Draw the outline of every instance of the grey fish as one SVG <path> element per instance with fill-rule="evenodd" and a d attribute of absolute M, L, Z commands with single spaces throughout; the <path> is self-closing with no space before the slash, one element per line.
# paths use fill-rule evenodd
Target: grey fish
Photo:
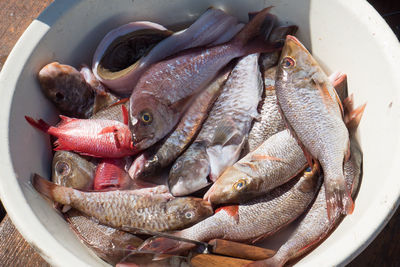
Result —
<path fill-rule="evenodd" d="M 212 81 L 216 74 L 232 60 L 255 52 L 264 52 L 277 50 L 280 46 L 275 44 L 265 44 L 261 46 L 256 43 L 251 43 L 254 38 L 259 35 L 260 29 L 266 17 L 273 16 L 269 14 L 270 7 L 262 10 L 250 21 L 243 28 L 230 42 L 209 48 L 203 49 L 186 50 L 169 59 L 153 64 L 141 77 L 136 85 L 130 98 L 130 106 L 129 113 L 130 117 L 129 124 L 133 139 L 137 150 L 144 150 L 157 142 L 166 136 L 177 124 L 185 111 L 192 101 L 194 96 L 203 90 Z"/>
<path fill-rule="evenodd" d="M 115 264 L 119 262 L 130 253 L 130 251 L 137 248 L 143 241 L 143 240 L 132 234 L 103 225 L 96 222 L 85 216 L 79 211 L 73 209 L 64 214 L 64 215 L 69 224 L 72 229 L 84 243 L 86 245 L 90 248 L 101 258 L 111 264 Z"/>
<path fill-rule="evenodd" d="M 126 227 L 131 227 L 148 230 L 159 231 L 170 231 L 180 229 L 197 222 L 211 215 L 213 212 L 210 204 L 202 199 L 188 197 L 184 198 L 173 198 L 167 191 L 163 194 L 154 189 L 121 190 L 102 192 L 85 192 L 66 187 L 58 186 L 35 174 L 33 177 L 32 184 L 37 191 L 49 198 L 61 204 L 70 206 L 78 210 L 95 219 L 100 223 L 119 229 Z"/>
<path fill-rule="evenodd" d="M 255 150 L 247 155 L 232 166 L 228 167 L 206 193 L 203 199 L 207 199 L 213 204 L 226 204 L 243 203 L 258 196 L 264 195 L 271 190 L 283 184 L 298 175 L 301 171 L 305 169 L 307 162 L 301 149 L 298 145 L 296 140 L 287 129 L 272 136 L 264 142 Z"/>
<path fill-rule="evenodd" d="M 325 192 L 325 188 L 322 186 L 315 200 L 309 209 L 300 219 L 299 224 L 286 242 L 281 246 L 273 257 L 262 261 L 255 262 L 248 266 L 268 266 L 273 267 L 282 266 L 288 261 L 303 255 L 312 249 L 322 241 L 340 222 L 342 218 L 341 214 L 336 214 L 334 220 L 329 220 L 327 213 L 327 208 Z M 358 191 L 359 184 L 362 174 L 362 167 L 363 155 L 359 144 L 355 137 L 355 131 L 361 118 L 363 110 L 356 109 L 349 112 L 359 114 L 359 116 L 353 116 L 353 122 L 345 125 L 350 126 L 350 148 L 351 154 L 349 160 L 344 163 L 344 174 L 347 188 L 351 193 L 353 199 Z"/>
<path fill-rule="evenodd" d="M 321 183 L 321 177 L 318 164 L 315 163 L 311 171 L 305 171 L 296 178 L 281 186 L 271 191 L 265 196 L 254 199 L 241 205 L 225 206 L 218 209 L 214 215 L 192 226 L 173 234 L 176 236 L 198 241 L 205 242 L 215 238 L 241 242 L 254 243 L 274 233 L 294 220 L 304 212 L 314 198 Z M 166 238 L 157 238 L 144 243 L 139 249 L 144 250 L 151 250 L 163 253 L 178 253 L 193 247 L 193 244 Z"/>
<path fill-rule="evenodd" d="M 42 91 L 45 95 L 59 110 L 62 114 L 77 118 L 89 118 L 93 112 L 93 106 L 95 95 L 91 87 L 85 80 L 81 73 L 71 66 L 59 64 L 58 62 L 53 62 L 43 67 L 38 74 L 38 78 Z"/>
<path fill-rule="evenodd" d="M 181 154 L 196 136 L 208 114 L 208 112 L 221 92 L 222 86 L 225 82 L 232 68 L 226 68 L 213 83 L 212 83 L 198 96 L 193 104 L 188 109 L 177 126 L 155 149 L 151 149 L 146 151 L 136 158 L 129 171 L 131 177 L 135 179 L 153 175 L 157 171 L 169 165 Z"/>
<path fill-rule="evenodd" d="M 258 54 L 251 54 L 241 59 L 232 71 L 219 96 L 210 112 L 208 117 L 194 142 L 177 160 L 171 169 L 168 183 L 172 194 L 176 196 L 186 195 L 194 192 L 208 185 L 207 176 L 214 182 L 225 168 L 237 161 L 251 125 L 252 119 L 258 116 L 257 106 L 261 96 L 262 87 L 262 83 L 258 65 Z"/>
<path fill-rule="evenodd" d="M 259 119 L 254 121 L 253 125 L 249 133 L 248 142 L 248 152 L 253 151 L 266 140 L 273 135 L 281 131 L 286 128 L 285 124 L 279 110 L 275 89 L 275 83 L 276 67 L 272 67 L 267 69 L 264 73 L 264 96 L 261 102 L 260 114 Z"/>
<path fill-rule="evenodd" d="M 332 84 L 317 62 L 307 50 L 295 37 L 288 35 L 282 53 L 277 73 L 276 92 L 280 107 L 292 132 L 302 145 L 309 162 L 311 162 L 311 158 L 317 159 L 320 163 L 324 173 L 324 183 L 329 217 L 334 218 L 336 213 L 349 214 L 354 207 L 350 194 L 346 186 L 343 173 L 343 163 L 349 156 L 349 134 L 344 122 L 340 100 Z"/>

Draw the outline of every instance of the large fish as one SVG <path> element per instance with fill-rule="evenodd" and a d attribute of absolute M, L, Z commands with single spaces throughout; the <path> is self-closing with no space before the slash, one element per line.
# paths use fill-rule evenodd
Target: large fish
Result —
<path fill-rule="evenodd" d="M 300 147 L 298 146 L 297 141 L 293 138 L 288 130 L 284 130 L 272 136 L 263 143 L 255 150 L 247 155 L 232 166 L 228 167 L 211 187 L 205 195 L 203 199 L 208 199 L 212 204 L 235 203 L 242 203 L 258 196 L 264 195 L 271 190 L 283 184 L 297 175 L 306 167 L 307 162 Z"/>
<path fill-rule="evenodd" d="M 295 37 L 288 35 L 281 56 L 277 73 L 276 92 L 279 104 L 288 125 L 303 147 L 309 162 L 314 158 L 319 161 L 324 173 L 324 183 L 326 194 L 328 217 L 334 218 L 336 213 L 350 214 L 354 207 L 349 191 L 346 186 L 343 173 L 343 163 L 349 156 L 349 135 L 343 119 L 340 100 L 332 84 L 317 62 L 307 50 Z"/>
<path fill-rule="evenodd" d="M 33 177 L 32 183 L 36 190 L 47 197 L 61 204 L 70 206 L 95 219 L 100 223 L 119 229 L 124 229 L 125 227 L 142 229 L 154 231 L 170 231 L 184 228 L 197 222 L 211 215 L 213 211 L 209 203 L 201 199 L 188 197 L 186 198 L 174 198 L 165 190 L 165 186 L 160 186 L 159 190 L 156 188 L 132 190 L 119 190 L 103 192 L 85 192 L 69 188 L 56 185 L 35 174 Z"/>
<path fill-rule="evenodd" d="M 174 128 L 188 106 L 192 101 L 194 96 L 198 94 L 215 76 L 218 72 L 233 59 L 239 57 L 262 50 L 269 51 L 276 50 L 276 45 L 263 45 L 252 43 L 248 44 L 254 37 L 258 35 L 266 17 L 268 17 L 270 8 L 265 8 L 256 15 L 230 42 L 214 47 L 203 49 L 188 50 L 178 54 L 171 58 L 154 64 L 142 75 L 133 92 L 130 99 L 130 119 L 129 123 L 130 127 L 136 147 L 140 150 L 147 148 L 161 139 Z"/>
<path fill-rule="evenodd" d="M 296 178 L 278 188 L 274 189 L 264 196 L 250 201 L 242 205 L 226 206 L 216 210 L 214 215 L 198 223 L 191 227 L 175 233 L 174 235 L 180 237 L 204 242 L 214 239 L 222 239 L 234 241 L 254 243 L 274 233 L 294 220 L 303 213 L 314 198 L 317 191 L 321 183 L 321 177 L 318 164 L 316 162 L 311 171 L 305 171 Z M 151 250 L 163 253 L 178 253 L 193 247 L 193 244 L 166 238 L 157 238 L 144 243 L 140 248 L 143 250 Z"/>
<path fill-rule="evenodd" d="M 171 169 L 168 183 L 172 194 L 176 196 L 186 195 L 196 191 L 204 187 L 209 184 L 208 177 L 214 182 L 225 168 L 233 164 L 239 157 L 246 137 L 250 129 L 252 119 L 258 116 L 257 106 L 261 96 L 262 88 L 262 82 L 258 64 L 258 54 L 251 54 L 239 60 L 224 86 L 221 93 L 210 112 L 208 117 L 194 142 L 177 160 Z"/>
<path fill-rule="evenodd" d="M 337 213 L 333 220 L 329 220 L 327 213 L 327 208 L 325 192 L 325 188 L 322 186 L 315 200 L 307 212 L 301 217 L 298 225 L 285 243 L 281 246 L 273 257 L 268 259 L 250 264 L 249 266 L 262 266 L 275 267 L 282 266 L 288 261 L 305 254 L 312 249 L 330 233 L 340 222 L 343 217 Z M 362 174 L 362 152 L 359 144 L 355 137 L 355 132 L 361 118 L 365 105 L 353 110 L 351 105 L 350 110 L 347 114 L 353 119 L 347 123 L 350 133 L 350 150 L 351 152 L 350 159 L 344 163 L 344 174 L 347 188 L 351 193 L 353 198 L 358 190 L 359 184 Z"/>
<path fill-rule="evenodd" d="M 56 147 L 55 150 L 68 150 L 77 152 L 81 154 L 96 157 L 118 158 L 135 154 L 133 143 L 131 138 L 131 134 L 127 125 L 118 121 L 97 119 L 74 119 L 59 115 L 62 120 L 57 126 L 51 126 L 42 120 L 36 121 L 28 116 L 24 116 L 30 125 L 42 131 L 58 138 L 55 142 Z"/>
<path fill-rule="evenodd" d="M 146 151 L 136 158 L 129 171 L 132 178 L 144 178 L 152 175 L 157 171 L 173 162 L 186 148 L 195 137 L 202 125 L 208 114 L 208 112 L 214 103 L 216 98 L 218 97 L 223 85 L 227 78 L 231 69 L 229 67 L 220 74 L 218 78 L 203 91 L 184 115 L 174 131 L 165 138 L 157 148 L 148 150 Z"/>

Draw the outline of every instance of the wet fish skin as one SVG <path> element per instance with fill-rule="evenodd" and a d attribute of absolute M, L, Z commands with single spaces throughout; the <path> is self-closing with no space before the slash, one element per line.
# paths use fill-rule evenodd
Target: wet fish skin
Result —
<path fill-rule="evenodd" d="M 200 129 L 208 114 L 208 112 L 221 92 L 222 87 L 226 80 L 232 68 L 227 68 L 221 72 L 221 73 L 197 98 L 193 104 L 188 109 L 174 130 L 161 143 L 156 149 L 150 151 L 148 150 L 136 158 L 130 170 L 131 177 L 145 179 L 146 176 L 151 176 L 158 170 L 171 164 L 186 148 L 194 138 Z"/>
<path fill-rule="evenodd" d="M 38 79 L 43 93 L 59 110 L 62 114 L 78 118 L 89 118 L 92 114 L 95 95 L 90 85 L 86 83 L 85 79 L 78 70 L 70 66 L 61 64 L 57 62 L 52 62 L 43 67 L 38 74 Z"/>
<path fill-rule="evenodd" d="M 258 34 L 264 19 L 268 14 L 270 8 L 266 8 L 259 12 L 254 19 L 249 22 L 236 36 L 232 41 L 212 48 L 188 50 L 178 54 L 171 58 L 154 64 L 145 72 L 136 85 L 130 99 L 130 107 L 129 111 L 130 117 L 129 124 L 132 135 L 138 149 L 142 150 L 147 148 L 166 136 L 178 122 L 184 111 L 193 99 L 192 97 L 200 92 L 214 78 L 216 73 L 235 58 L 251 53 L 252 48 L 245 45 L 249 40 L 253 38 Z M 265 45 L 265 50 L 276 50 L 276 46 L 271 46 Z"/>
<path fill-rule="evenodd" d="M 94 185 L 93 187 L 95 191 L 102 190 L 119 190 L 130 189 L 133 183 L 132 179 L 130 179 L 129 175 L 125 170 L 126 161 L 125 158 L 121 158 L 115 159 L 105 158 L 100 161 L 97 166 L 94 178 Z"/>
<path fill-rule="evenodd" d="M 255 120 L 249 134 L 247 142 L 247 152 L 252 152 L 266 140 L 273 135 L 285 129 L 286 127 L 282 117 L 279 110 L 275 89 L 275 83 L 276 67 L 272 67 L 267 69 L 264 73 L 264 95 L 261 102 L 260 115 L 258 120 Z"/>
<path fill-rule="evenodd" d="M 109 227 L 98 223 L 85 216 L 76 210 L 73 209 L 64 214 L 64 215 L 69 224 L 72 229 L 84 243 L 86 245 L 90 248 L 101 258 L 111 264 L 116 264 L 131 252 L 130 251 L 137 248 L 143 241 L 143 240 L 132 234 Z"/>
<path fill-rule="evenodd" d="M 208 185 L 209 183 L 207 176 L 214 182 L 224 170 L 238 159 L 245 140 L 250 129 L 252 120 L 258 115 L 257 110 L 257 106 L 261 96 L 262 86 L 261 75 L 259 71 L 258 60 L 258 54 L 251 54 L 239 60 L 225 84 L 220 95 L 216 101 L 193 144 L 180 156 L 174 164 L 170 172 L 169 183 L 172 194 L 179 196 L 190 194 Z"/>
<path fill-rule="evenodd" d="M 301 220 L 299 224 L 287 241 L 281 246 L 273 257 L 262 261 L 258 261 L 248 265 L 253 267 L 260 266 L 266 266 L 273 267 L 282 266 L 288 261 L 298 257 L 306 253 L 315 247 L 321 241 L 340 223 L 342 216 L 337 214 L 333 221 L 328 218 L 325 192 L 325 188 L 322 186 L 315 200 L 308 211 L 300 218 Z M 362 152 L 358 142 L 352 135 L 350 145 L 351 155 L 349 160 L 344 163 L 344 173 L 347 187 L 351 192 L 353 198 L 357 191 L 362 172 Z"/>
<path fill-rule="evenodd" d="M 339 99 L 330 81 L 319 65 L 307 50 L 295 37 L 288 35 L 282 53 L 277 73 L 276 92 L 279 104 L 286 120 L 292 131 L 307 152 L 320 162 L 324 175 L 324 183 L 328 207 L 328 217 L 334 218 L 336 213 L 350 214 L 354 206 L 349 192 L 346 187 L 343 172 L 343 162 L 349 154 L 349 133 L 344 123 Z M 307 156 L 309 161 L 311 156 Z"/>
<path fill-rule="evenodd" d="M 71 187 L 76 189 L 89 190 L 93 188 L 93 179 L 96 167 L 95 165 L 86 159 L 75 153 L 67 151 L 58 151 L 53 155 L 52 168 L 52 181 L 57 184 L 68 187 Z"/>
<path fill-rule="evenodd" d="M 96 157 L 101 157 L 118 158 L 135 154 L 130 132 L 127 125 L 117 121 L 112 120 L 78 119 L 69 118 L 61 115 L 59 116 L 63 121 L 56 126 L 51 126 L 42 120 L 37 121 L 25 115 L 25 118 L 29 124 L 42 131 L 58 138 L 54 145 L 58 146 L 53 150 L 71 150 L 81 154 Z"/>
<path fill-rule="evenodd" d="M 263 143 L 255 150 L 224 171 L 218 179 L 203 197 L 213 204 L 228 204 L 243 203 L 258 196 L 264 195 L 273 189 L 283 184 L 298 175 L 301 171 L 305 169 L 307 162 L 301 149 L 288 130 L 284 130 L 272 136 Z"/>
<path fill-rule="evenodd" d="M 294 220 L 304 212 L 314 198 L 320 186 L 322 177 L 320 174 L 318 164 L 314 164 L 311 172 L 305 171 L 297 178 L 271 191 L 265 196 L 251 200 L 242 205 L 226 206 L 216 210 L 214 215 L 190 227 L 178 232 L 174 233 L 174 235 L 185 238 L 199 241 L 206 242 L 212 239 L 221 239 L 242 242 L 254 243 L 274 233 Z M 185 242 L 164 238 L 158 238 L 142 244 L 139 249 L 171 254 L 179 253 L 184 251 L 193 247 L 193 245 Z"/>
<path fill-rule="evenodd" d="M 69 188 L 56 185 L 35 174 L 32 181 L 34 188 L 43 195 L 61 204 L 70 206 L 82 212 L 88 216 L 95 219 L 100 223 L 119 229 L 126 227 L 138 228 L 155 231 L 170 231 L 180 229 L 193 224 L 211 215 L 213 211 L 209 203 L 197 198 L 174 198 L 169 194 L 161 194 L 147 189 L 129 190 L 119 190 L 103 192 L 85 192 Z"/>

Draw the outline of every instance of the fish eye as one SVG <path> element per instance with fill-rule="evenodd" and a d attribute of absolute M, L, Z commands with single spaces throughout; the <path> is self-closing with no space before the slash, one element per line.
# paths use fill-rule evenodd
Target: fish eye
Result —
<path fill-rule="evenodd" d="M 186 211 L 185 216 L 187 219 L 192 219 L 194 215 L 193 212 L 187 212 Z"/>
<path fill-rule="evenodd" d="M 311 172 L 312 171 L 311 167 L 308 166 L 305 171 L 307 172 Z"/>
<path fill-rule="evenodd" d="M 60 101 L 64 100 L 64 95 L 62 93 L 58 92 L 55 94 L 56 100 L 56 101 Z"/>
<path fill-rule="evenodd" d="M 65 162 L 57 162 L 56 166 L 55 164 L 55 169 L 58 174 L 61 175 L 68 175 L 71 169 L 70 168 L 69 164 Z"/>
<path fill-rule="evenodd" d="M 287 69 L 295 66 L 295 60 L 293 58 L 289 57 L 285 57 L 282 61 L 281 66 L 282 64 L 282 67 Z"/>
<path fill-rule="evenodd" d="M 239 190 L 243 189 L 247 183 L 245 179 L 240 179 L 233 185 L 234 189 Z"/>
<path fill-rule="evenodd" d="M 151 114 L 149 112 L 145 111 L 143 112 L 142 112 L 140 116 L 140 120 L 145 124 L 149 124 L 151 123 L 153 119 Z"/>

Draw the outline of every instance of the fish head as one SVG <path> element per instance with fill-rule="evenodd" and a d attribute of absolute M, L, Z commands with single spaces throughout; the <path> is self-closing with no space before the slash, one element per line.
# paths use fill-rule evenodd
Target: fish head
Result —
<path fill-rule="evenodd" d="M 284 46 L 282 50 L 281 57 L 278 64 L 278 71 L 277 75 L 278 79 L 282 80 L 289 83 L 296 81 L 308 82 L 312 78 L 319 78 L 314 76 L 318 74 L 320 69 L 318 64 L 316 61 L 304 46 L 300 42 L 295 36 L 288 35 Z"/>
<path fill-rule="evenodd" d="M 137 101 L 131 102 L 130 109 L 130 114 L 129 127 L 131 131 L 135 148 L 139 151 L 147 148 L 154 144 L 170 132 L 177 122 L 179 118 L 178 114 L 171 108 L 154 97 L 150 96 L 137 99 Z"/>
<path fill-rule="evenodd" d="M 75 153 L 67 151 L 57 151 L 53 157 L 52 168 L 52 181 L 57 184 L 68 187 L 71 187 L 77 189 L 92 189 L 95 169 L 95 165 L 87 160 L 81 156 Z"/>
<path fill-rule="evenodd" d="M 231 166 L 223 172 L 221 176 L 217 180 L 211 187 L 204 196 L 204 199 L 208 200 L 211 204 L 229 204 L 239 203 L 244 200 L 249 198 L 249 195 L 256 194 L 258 191 L 258 186 L 257 179 L 254 179 L 249 175 L 245 172 L 239 169 L 235 166 Z"/>
<path fill-rule="evenodd" d="M 201 142 L 195 142 L 183 155 L 176 160 L 171 169 L 169 175 L 168 182 L 171 193 L 175 196 L 181 196 L 188 195 L 207 186 L 210 183 L 207 178 L 210 173 L 210 166 L 208 157 L 206 152 L 205 147 Z"/>
<path fill-rule="evenodd" d="M 175 214 L 175 218 L 179 225 L 178 228 L 183 228 L 194 224 L 212 215 L 213 211 L 211 204 L 209 202 L 199 198 L 189 197 L 183 197 L 179 198 L 175 198 L 167 203 L 168 214 Z"/>

